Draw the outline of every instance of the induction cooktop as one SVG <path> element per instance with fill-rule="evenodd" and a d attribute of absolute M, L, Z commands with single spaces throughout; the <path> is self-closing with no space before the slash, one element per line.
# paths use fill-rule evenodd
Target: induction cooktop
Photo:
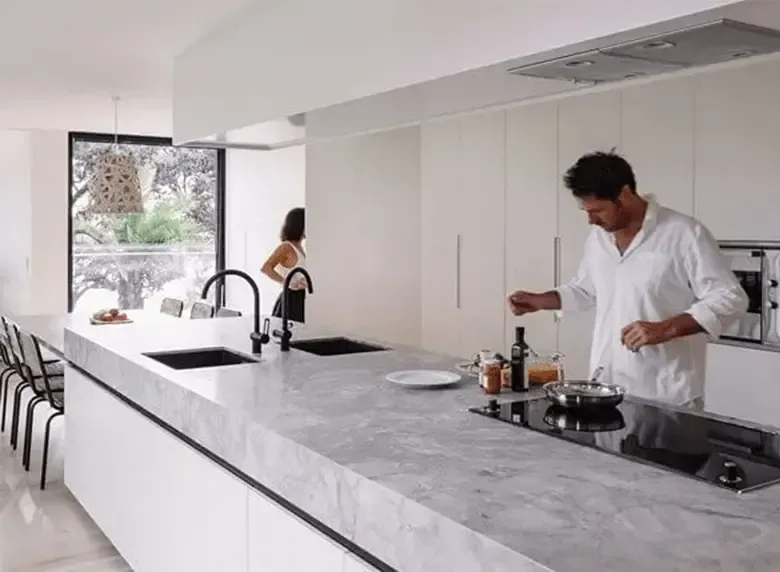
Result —
<path fill-rule="evenodd" d="M 669 470 L 738 493 L 744 493 L 780 482 L 780 433 L 760 430 L 706 417 L 690 412 L 684 412 L 633 400 L 627 397 L 618 407 L 588 412 L 576 412 L 559 408 L 543 398 L 526 401 L 517 401 L 500 404 L 491 399 L 486 406 L 469 409 L 474 413 L 635 461 Z"/>

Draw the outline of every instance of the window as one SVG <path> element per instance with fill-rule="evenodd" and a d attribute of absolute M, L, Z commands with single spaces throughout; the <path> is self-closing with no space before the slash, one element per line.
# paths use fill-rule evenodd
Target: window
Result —
<path fill-rule="evenodd" d="M 118 151 L 132 154 L 140 165 L 144 203 L 144 213 L 112 215 L 90 213 L 88 184 L 97 160 L 114 145 L 114 135 L 70 133 L 70 184 L 69 307 L 71 311 L 94 311 L 105 308 L 138 309 L 158 309 L 163 297 L 171 297 L 190 302 L 200 297 L 200 290 L 206 279 L 224 267 L 224 224 L 225 152 L 221 150 L 174 147 L 170 139 L 129 136 L 118 136 Z M 209 298 L 224 300 L 224 289 L 218 283 Z"/>

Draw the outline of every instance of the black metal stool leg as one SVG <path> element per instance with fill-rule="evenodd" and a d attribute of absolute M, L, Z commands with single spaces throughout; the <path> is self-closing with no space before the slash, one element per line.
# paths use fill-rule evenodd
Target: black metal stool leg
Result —
<path fill-rule="evenodd" d="M 38 397 L 32 398 L 28 405 L 27 410 L 26 424 L 23 447 L 22 463 L 26 470 L 30 471 L 30 456 L 34 426 L 34 411 L 36 406 L 45 401 L 45 397 Z"/>
<path fill-rule="evenodd" d="M 2 390 L 2 411 L 0 421 L 0 432 L 4 432 L 8 397 L 8 393 L 10 385 L 10 380 L 15 371 L 13 368 L 7 368 L 0 377 L 3 383 Z"/>
<path fill-rule="evenodd" d="M 63 412 L 59 411 L 49 417 L 46 424 L 43 447 L 42 459 L 41 476 L 40 489 L 45 491 L 46 481 L 46 476 L 48 461 L 49 446 L 51 425 L 52 421 L 57 417 L 63 415 Z"/>
<path fill-rule="evenodd" d="M 15 391 L 12 415 L 11 438 L 11 444 L 14 450 L 16 450 L 18 443 L 18 438 L 21 403 L 21 394 L 25 388 L 31 388 L 31 384 L 28 382 L 23 382 L 17 386 Z"/>

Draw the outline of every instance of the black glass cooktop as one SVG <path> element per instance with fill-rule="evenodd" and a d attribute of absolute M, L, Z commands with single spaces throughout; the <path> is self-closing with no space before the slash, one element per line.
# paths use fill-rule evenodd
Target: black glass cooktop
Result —
<path fill-rule="evenodd" d="M 780 434 L 758 430 L 708 418 L 692 413 L 682 412 L 627 399 L 616 408 L 587 413 L 578 413 L 562 409 L 543 399 L 498 404 L 493 400 L 483 407 L 471 408 L 472 412 L 632 460 L 670 470 L 739 493 L 746 492 L 780 482 Z"/>

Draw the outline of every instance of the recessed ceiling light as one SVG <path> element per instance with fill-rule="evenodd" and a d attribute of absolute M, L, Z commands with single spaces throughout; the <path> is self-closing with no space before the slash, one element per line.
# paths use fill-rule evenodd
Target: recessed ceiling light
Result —
<path fill-rule="evenodd" d="M 572 68 L 585 67 L 590 66 L 594 64 L 594 62 L 590 60 L 576 60 L 565 63 L 565 67 Z"/>
<path fill-rule="evenodd" d="M 658 40 L 652 41 L 647 43 L 642 46 L 643 49 L 652 50 L 658 50 L 672 48 L 676 46 L 674 43 L 666 40 Z"/>

